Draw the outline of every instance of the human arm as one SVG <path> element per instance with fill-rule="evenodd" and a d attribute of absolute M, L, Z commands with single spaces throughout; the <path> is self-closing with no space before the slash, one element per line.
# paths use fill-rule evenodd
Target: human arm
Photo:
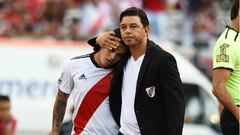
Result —
<path fill-rule="evenodd" d="M 227 91 L 226 86 L 227 81 L 232 71 L 226 68 L 217 68 L 213 70 L 212 77 L 213 92 L 214 96 L 218 99 L 220 103 L 230 111 L 231 111 L 238 121 L 240 122 L 240 118 L 239 113 L 240 110 L 233 102 Z"/>
<path fill-rule="evenodd" d="M 50 135 L 58 135 L 59 133 L 60 128 L 62 123 L 66 108 L 68 98 L 72 91 L 74 86 L 74 83 L 72 73 L 72 68 L 73 60 L 71 60 L 63 66 L 62 72 L 57 82 L 58 84 L 57 86 L 58 90 L 53 110 L 52 124 L 52 128 L 51 133 Z"/>
<path fill-rule="evenodd" d="M 120 41 L 122 40 L 115 36 L 115 35 L 114 31 L 110 31 L 105 33 L 104 33 L 96 38 L 96 43 L 100 45 L 101 47 L 105 47 L 109 49 L 109 50 L 116 49 L 119 45 L 120 47 Z"/>
<path fill-rule="evenodd" d="M 69 96 L 70 95 L 63 92 L 59 89 L 57 95 L 54 106 L 53 113 L 52 126 L 51 135 L 58 135 L 65 113 L 67 102 Z"/>
<path fill-rule="evenodd" d="M 89 44 L 94 47 L 94 51 L 96 51 L 100 49 L 100 47 L 105 47 L 109 49 L 109 50 L 116 49 L 119 45 L 120 47 L 121 39 L 115 36 L 117 30 L 119 31 L 119 29 L 116 29 L 113 31 L 109 31 L 102 34 L 97 37 L 93 38 L 89 40 L 88 39 L 88 44 Z"/>

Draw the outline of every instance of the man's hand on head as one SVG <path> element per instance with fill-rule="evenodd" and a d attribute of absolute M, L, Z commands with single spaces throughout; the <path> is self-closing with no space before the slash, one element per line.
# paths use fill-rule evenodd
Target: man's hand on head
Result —
<path fill-rule="evenodd" d="M 108 48 L 109 50 L 116 49 L 118 48 L 116 47 L 119 47 L 121 43 L 120 44 L 121 40 L 122 39 L 120 39 L 117 37 L 116 37 L 114 32 L 112 31 L 108 31 L 110 32 L 107 32 L 97 37 L 96 42 L 102 47 Z"/>

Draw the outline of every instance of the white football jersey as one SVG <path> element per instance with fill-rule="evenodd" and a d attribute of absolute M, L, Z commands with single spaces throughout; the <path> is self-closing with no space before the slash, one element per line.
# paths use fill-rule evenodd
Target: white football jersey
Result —
<path fill-rule="evenodd" d="M 74 108 L 73 119 L 73 124 L 72 135 L 118 135 L 118 127 L 114 120 L 110 111 L 109 104 L 109 97 L 108 99 L 109 94 L 111 79 L 111 69 L 105 69 L 97 67 L 96 63 L 91 57 L 91 55 L 87 55 L 74 58 L 64 67 L 60 78 L 58 81 L 59 85 L 58 88 L 63 92 L 69 94 L 73 97 Z"/>

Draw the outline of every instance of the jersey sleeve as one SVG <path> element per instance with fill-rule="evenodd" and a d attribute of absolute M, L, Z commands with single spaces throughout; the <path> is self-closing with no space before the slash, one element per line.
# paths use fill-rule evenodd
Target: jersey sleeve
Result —
<path fill-rule="evenodd" d="M 213 69 L 218 68 L 227 68 L 233 70 L 234 70 L 234 50 L 233 45 L 229 45 L 225 43 L 224 44 L 216 46 L 215 47 L 213 53 Z"/>
<path fill-rule="evenodd" d="M 71 72 L 71 68 L 70 63 L 68 63 L 63 67 L 62 72 L 59 78 L 57 84 L 58 82 L 58 89 L 67 94 L 70 94 L 73 88 L 73 80 Z"/>

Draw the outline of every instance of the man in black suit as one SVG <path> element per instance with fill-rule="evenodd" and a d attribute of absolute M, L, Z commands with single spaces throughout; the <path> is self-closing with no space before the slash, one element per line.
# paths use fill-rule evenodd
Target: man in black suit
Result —
<path fill-rule="evenodd" d="M 141 9 L 135 7 L 131 7 L 122 12 L 120 16 L 120 31 L 122 40 L 129 48 L 130 54 L 120 60 L 114 69 L 113 74 L 110 94 L 109 98 L 110 100 L 110 108 L 114 118 L 120 128 L 119 135 L 182 135 L 182 129 L 183 129 L 185 105 L 184 98 L 184 94 L 182 88 L 182 84 L 175 59 L 171 54 L 165 51 L 148 38 L 149 28 L 149 22 L 145 12 Z M 107 44 L 107 41 L 111 42 L 118 42 L 115 40 L 108 40 L 103 36 L 97 37 L 97 43 L 103 46 L 105 46 L 100 44 Z M 98 39 L 100 38 L 105 38 L 105 39 Z"/>

